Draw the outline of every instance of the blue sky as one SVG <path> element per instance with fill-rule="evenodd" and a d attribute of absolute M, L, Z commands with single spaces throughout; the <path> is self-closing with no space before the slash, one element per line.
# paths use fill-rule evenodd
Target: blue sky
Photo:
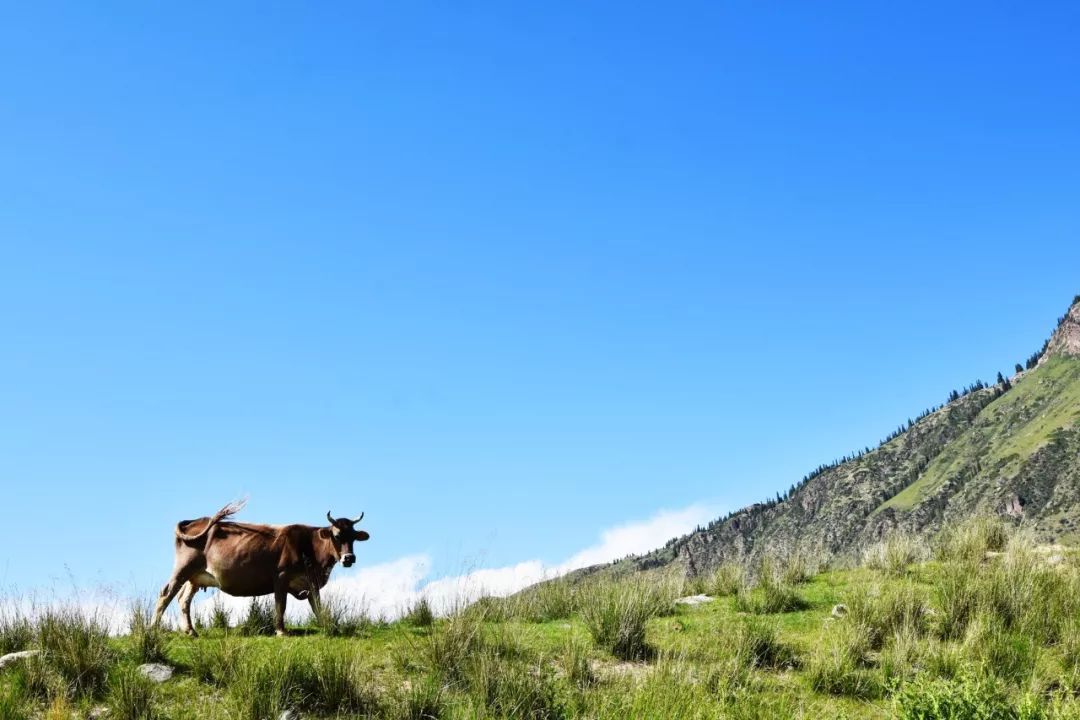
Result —
<path fill-rule="evenodd" d="M 875 441 L 955 387 L 1009 368 L 1038 347 L 1080 286 L 1080 50 L 1080 9 L 1074 3 L 814 3 L 466 3 L 271 4 L 162 8 L 144 4 L 11 4 L 0 10 L 0 426 L 0 584 L 34 587 L 67 579 L 154 586 L 168 575 L 174 521 L 211 512 L 233 496 L 251 495 L 246 520 L 319 522 L 325 512 L 368 515 L 362 566 L 425 554 L 436 577 L 468 565 L 557 564 L 595 544 L 602 530 L 690 507 L 721 512 L 785 489 L 816 464 Z"/>

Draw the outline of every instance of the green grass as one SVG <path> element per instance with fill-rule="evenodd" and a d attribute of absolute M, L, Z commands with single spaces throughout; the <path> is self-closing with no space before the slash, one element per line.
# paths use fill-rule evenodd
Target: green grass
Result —
<path fill-rule="evenodd" d="M 1049 568 L 1024 535 L 992 526 L 961 527 L 937 548 L 937 559 L 827 570 L 795 581 L 778 567 L 767 582 L 756 567 L 749 574 L 764 597 L 763 582 L 796 589 L 800 603 L 762 615 L 745 611 L 737 591 L 697 606 L 673 606 L 674 597 L 700 588 L 698 583 L 660 575 L 593 579 L 551 592 L 544 600 L 485 601 L 446 616 L 366 624 L 343 609 L 335 624 L 363 624 L 363 633 L 344 634 L 308 626 L 283 639 L 210 626 L 196 639 L 172 632 L 159 639 L 146 636 L 136 614 L 131 635 L 108 639 L 97 622 L 72 611 L 27 621 L 31 631 L 18 630 L 18 645 L 47 651 L 41 662 L 28 662 L 0 673 L 0 720 L 87 715 L 87 710 L 104 704 L 116 718 L 233 720 L 276 717 L 289 708 L 308 718 L 442 719 L 577 718 L 612 720 L 628 718 L 957 718 L 1060 719 L 1080 716 L 1080 564 L 1071 560 Z M 153 686 L 135 670 L 139 661 L 156 656 L 177 670 L 172 680 Z M 831 613 L 838 602 L 849 608 L 840 618 Z M 549 610 L 556 619 L 537 619 Z"/>

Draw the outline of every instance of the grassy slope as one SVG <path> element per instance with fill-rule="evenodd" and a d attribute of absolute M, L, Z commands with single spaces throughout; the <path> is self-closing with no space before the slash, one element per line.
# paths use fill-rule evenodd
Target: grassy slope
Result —
<path fill-rule="evenodd" d="M 1075 620 L 1080 569 L 1071 556 L 1055 568 L 1021 541 L 1001 558 L 985 557 L 992 531 L 961 534 L 939 561 L 896 567 L 833 569 L 794 587 L 804 604 L 797 610 L 755 616 L 741 611 L 738 596 L 721 596 L 701 606 L 681 606 L 647 619 L 648 657 L 627 663 L 602 647 L 587 622 L 588 609 L 602 603 L 603 592 L 620 586 L 547 585 L 548 599 L 529 593 L 479 611 L 470 625 L 469 613 L 422 628 L 406 622 L 367 626 L 360 636 L 333 638 L 314 633 L 284 639 L 240 636 L 234 631 L 208 630 L 197 640 L 171 634 L 164 645 L 165 661 L 178 669 L 175 678 L 149 691 L 150 712 L 130 718 L 274 718 L 281 708 L 257 708 L 250 699 L 277 694 L 290 668 L 320 668 L 290 703 L 310 718 L 546 718 L 645 719 L 766 718 L 843 718 L 938 717 L 900 712 L 905 693 L 933 702 L 969 699 L 977 712 L 947 717 L 1047 720 L 1079 717 L 1080 629 Z M 116 679 L 141 661 L 132 638 L 111 639 L 109 684 L 97 697 L 77 696 L 69 702 L 29 697 L 5 710 L 3 696 L 18 692 L 26 677 L 10 670 L 0 674 L 0 717 L 9 720 L 33 716 L 70 717 L 107 702 L 118 708 Z M 771 646 L 783 648 L 788 661 L 756 667 L 743 653 L 748 645 L 733 640 L 755 623 L 775 634 Z M 880 630 L 881 646 L 859 646 L 848 663 L 828 672 L 834 647 L 848 654 L 853 646 L 837 642 L 853 630 Z M 569 647 L 579 647 L 596 675 L 594 682 L 576 686 L 568 669 Z M 519 619 L 562 606 L 562 591 L 580 593 L 563 616 L 542 623 Z M 350 708 L 328 709 L 328 700 L 345 683 L 357 683 Z M 207 680 L 207 658 L 227 658 L 228 680 Z M 895 623 L 903 597 L 913 598 L 919 617 Z M 466 636 L 473 637 L 456 653 L 433 655 L 432 648 Z M 415 690 L 427 686 L 439 700 L 424 711 Z M 645 584 L 623 586 L 628 598 L 662 581 L 658 576 Z M 852 609 L 844 619 L 834 619 L 831 610 L 841 601 Z M 1019 714 L 1025 702 L 1046 709 L 1040 714 Z M 671 585 L 673 593 L 713 588 L 705 587 Z M 965 677 L 982 678 L 965 686 Z"/>
<path fill-rule="evenodd" d="M 952 441 L 930 464 L 917 480 L 881 505 L 907 511 L 930 496 L 952 478 L 968 473 L 998 477 L 1015 476 L 1035 451 L 1047 444 L 1058 429 L 1074 426 L 1080 417 L 1080 357 L 1054 357 L 1028 373 L 1009 391 L 983 409 L 973 426 L 960 437 Z"/>

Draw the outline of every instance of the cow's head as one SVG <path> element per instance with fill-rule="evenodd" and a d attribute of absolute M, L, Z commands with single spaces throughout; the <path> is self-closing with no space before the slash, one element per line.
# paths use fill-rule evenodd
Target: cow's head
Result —
<path fill-rule="evenodd" d="M 335 519 L 328 510 L 327 517 L 330 524 L 328 530 L 338 557 L 344 567 L 350 567 L 355 561 L 355 555 L 353 551 L 353 543 L 357 541 L 365 541 L 369 539 L 369 534 L 362 530 L 358 530 L 354 527 L 362 520 L 364 513 L 355 519 L 341 518 Z"/>

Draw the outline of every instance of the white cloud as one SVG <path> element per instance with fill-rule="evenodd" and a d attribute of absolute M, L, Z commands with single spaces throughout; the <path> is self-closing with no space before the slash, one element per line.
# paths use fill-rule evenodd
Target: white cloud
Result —
<path fill-rule="evenodd" d="M 680 510 L 662 510 L 647 520 L 629 523 L 603 531 L 599 542 L 574 554 L 564 562 L 548 565 L 536 559 L 501 567 L 475 569 L 459 575 L 440 578 L 423 583 L 431 565 L 427 555 L 417 555 L 370 567 L 352 575 L 332 579 L 324 592 L 337 597 L 362 602 L 374 616 L 395 617 L 422 597 L 427 598 L 439 613 L 486 596 L 507 596 L 544 579 L 550 579 L 587 566 L 613 561 L 631 554 L 641 554 L 662 546 L 667 540 L 689 532 L 719 514 L 718 510 L 702 505 L 693 505 Z"/>

